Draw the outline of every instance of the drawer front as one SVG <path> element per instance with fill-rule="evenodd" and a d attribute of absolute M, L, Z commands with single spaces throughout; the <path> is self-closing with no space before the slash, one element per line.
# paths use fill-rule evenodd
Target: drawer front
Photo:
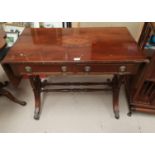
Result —
<path fill-rule="evenodd" d="M 91 73 L 108 73 L 115 74 L 113 73 L 124 74 L 131 74 L 129 73 L 135 74 L 137 71 L 138 65 L 130 64 L 89 64 L 91 65 L 84 64 L 81 64 L 77 65 L 77 70 L 78 72 Z"/>
<path fill-rule="evenodd" d="M 21 75 L 26 74 L 55 74 L 74 72 L 74 66 L 70 65 L 57 65 L 53 64 L 55 65 L 38 64 L 24 64 L 16 65 L 18 64 L 14 64 L 11 66 L 13 71 L 16 75 L 23 74 Z"/>
<path fill-rule="evenodd" d="M 106 74 L 104 73 L 111 74 L 136 74 L 138 68 L 138 64 L 53 64 L 49 65 L 45 64 L 12 64 L 12 69 L 16 75 L 22 74 L 42 74 L 40 73 L 48 74 L 60 74 L 64 73 L 73 74 Z"/>

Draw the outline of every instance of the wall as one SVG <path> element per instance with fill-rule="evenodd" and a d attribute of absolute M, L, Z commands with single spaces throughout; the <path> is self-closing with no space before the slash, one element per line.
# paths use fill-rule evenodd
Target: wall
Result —
<path fill-rule="evenodd" d="M 46 28 L 53 28 L 51 27 L 58 28 L 62 28 L 62 22 L 40 22 L 40 26 L 42 26 Z"/>
<path fill-rule="evenodd" d="M 72 26 L 75 27 L 106 27 L 104 26 L 109 27 L 125 27 L 123 26 L 127 27 L 130 32 L 136 41 L 138 41 L 142 28 L 144 23 L 142 22 L 73 22 Z"/>

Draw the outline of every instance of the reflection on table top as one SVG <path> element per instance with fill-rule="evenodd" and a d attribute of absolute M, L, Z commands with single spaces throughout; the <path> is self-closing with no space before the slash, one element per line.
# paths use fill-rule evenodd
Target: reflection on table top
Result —
<path fill-rule="evenodd" d="M 142 51 L 138 48 L 137 44 L 129 32 L 126 27 L 110 27 L 104 28 L 71 28 L 67 29 L 59 28 L 51 28 L 47 29 L 43 28 L 37 28 L 25 29 L 24 31 L 5 58 L 3 62 L 6 63 L 20 63 L 24 62 L 33 63 L 39 63 L 62 62 L 116 62 L 121 61 L 125 62 L 134 61 L 143 61 L 145 58 Z"/>

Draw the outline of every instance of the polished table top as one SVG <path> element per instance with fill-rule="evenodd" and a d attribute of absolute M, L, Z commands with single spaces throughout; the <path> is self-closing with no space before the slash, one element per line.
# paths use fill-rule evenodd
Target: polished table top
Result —
<path fill-rule="evenodd" d="M 107 27 L 105 28 L 71 28 L 67 29 L 59 28 L 51 28 L 47 29 L 43 28 L 35 28 L 25 29 L 24 31 L 3 61 L 3 63 L 41 63 L 62 62 L 121 62 L 119 61 L 128 62 L 135 62 L 133 61 L 139 62 L 144 61 L 145 57 L 142 51 L 138 48 L 137 44 L 129 32 L 126 27 Z"/>

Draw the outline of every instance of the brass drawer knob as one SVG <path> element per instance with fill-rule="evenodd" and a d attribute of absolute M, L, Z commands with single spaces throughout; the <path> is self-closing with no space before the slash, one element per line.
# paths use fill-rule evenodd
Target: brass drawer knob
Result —
<path fill-rule="evenodd" d="M 120 66 L 119 71 L 121 72 L 125 72 L 127 69 L 127 67 L 125 66 Z"/>
<path fill-rule="evenodd" d="M 91 67 L 89 66 L 85 66 L 84 70 L 86 71 L 84 72 L 90 72 L 91 71 Z"/>
<path fill-rule="evenodd" d="M 30 66 L 26 66 L 25 68 L 26 72 L 32 72 L 32 68 Z"/>
<path fill-rule="evenodd" d="M 61 69 L 62 72 L 66 72 L 67 70 L 67 66 L 62 66 Z"/>

